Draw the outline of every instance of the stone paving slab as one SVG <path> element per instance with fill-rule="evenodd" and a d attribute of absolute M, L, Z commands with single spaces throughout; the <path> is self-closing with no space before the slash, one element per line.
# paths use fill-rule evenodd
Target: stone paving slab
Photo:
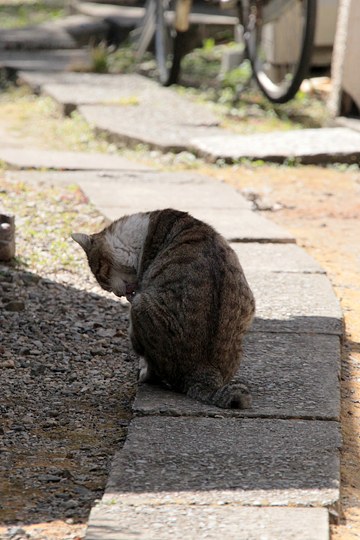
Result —
<path fill-rule="evenodd" d="M 23 49 L 27 51 L 37 49 L 72 49 L 76 48 L 76 41 L 67 33 L 66 29 L 59 26 L 54 26 L 53 23 L 46 23 L 30 27 L 20 28 L 2 29 L 0 35 L 0 50 L 16 50 Z"/>
<path fill-rule="evenodd" d="M 130 135 L 143 134 L 137 139 L 141 142 L 146 142 L 143 138 L 147 132 L 156 130 L 158 138 L 168 145 L 170 141 L 180 139 L 175 131 L 187 128 L 203 128 L 203 132 L 219 123 L 218 118 L 211 112 L 210 107 L 200 105 L 189 99 L 182 96 L 170 89 L 160 86 L 157 82 L 136 74 L 105 75 L 95 74 L 83 74 L 79 73 L 53 81 L 49 78 L 47 83 L 43 74 L 26 80 L 27 84 L 40 86 L 41 91 L 49 95 L 61 106 L 66 113 L 82 105 L 81 111 L 89 122 L 94 124 L 99 129 L 109 125 L 114 129 L 114 133 L 123 134 L 125 139 Z M 169 133 L 163 133 L 166 124 Z M 161 125 L 157 126 L 158 121 Z"/>
<path fill-rule="evenodd" d="M 97 99 L 93 100 L 91 94 L 91 87 L 98 87 L 103 89 L 103 94 L 102 98 L 106 99 L 106 87 L 117 88 L 121 96 L 126 96 L 131 97 L 137 92 L 141 95 L 147 92 L 154 92 L 157 88 L 161 92 L 169 93 L 171 90 L 159 86 L 157 82 L 137 74 L 110 74 L 88 73 L 58 73 L 54 74 L 39 70 L 38 72 L 29 73 L 20 71 L 18 75 L 25 83 L 34 88 L 41 90 L 44 85 L 53 85 L 59 89 L 59 95 L 63 103 L 97 103 Z M 70 87 L 84 87 L 84 96 L 68 96 L 69 91 L 69 87 L 66 92 L 63 86 Z"/>
<path fill-rule="evenodd" d="M 105 159 L 115 157 L 119 164 L 125 164 L 127 168 L 144 168 L 144 171 L 110 171 L 104 175 L 101 171 L 95 171 L 83 173 L 79 171 L 66 176 L 61 172 L 23 172 L 21 178 L 44 179 L 48 177 L 52 182 L 61 181 L 65 178 L 71 178 L 71 182 L 79 183 L 86 191 L 87 196 L 95 201 L 99 208 L 112 203 L 117 210 L 117 218 L 124 214 L 124 210 L 139 211 L 154 210 L 171 206 L 187 208 L 214 209 L 231 209 L 239 211 L 250 209 L 250 203 L 238 192 L 228 185 L 212 178 L 189 171 L 172 173 L 160 172 L 136 163 L 117 156 L 108 156 L 104 154 L 99 155 Z M 99 190 L 99 184 L 108 188 Z M 0 148 L 0 160 L 2 154 Z"/>
<path fill-rule="evenodd" d="M 324 274 L 325 272 L 317 262 L 302 249 L 298 246 L 293 244 L 255 243 L 233 243 L 232 247 L 237 254 L 245 273 L 250 272 L 259 272 L 264 271 L 268 272 L 311 273 L 319 273 Z"/>
<path fill-rule="evenodd" d="M 128 160 L 120 156 L 100 153 L 70 152 L 50 151 L 39 149 L 24 149 L 0 147 L 0 160 L 9 166 L 16 168 L 25 169 L 29 168 L 40 169 L 77 170 L 116 170 L 129 171 L 133 170 L 140 171 L 151 171 L 148 167 Z"/>
<path fill-rule="evenodd" d="M 0 67 L 7 68 L 17 71 L 19 70 L 34 71 L 46 71 L 50 72 L 69 71 L 83 69 L 91 69 L 91 62 L 89 50 L 80 49 L 68 50 L 64 49 L 58 50 L 24 51 L 0 51 Z"/>
<path fill-rule="evenodd" d="M 212 225 L 230 241 L 294 242 L 293 237 L 280 227 L 256 213 L 246 209 L 247 201 L 230 187 L 226 185 L 209 178 L 203 181 L 212 183 L 198 185 L 193 181 L 189 184 L 185 178 L 195 178 L 184 173 L 185 182 L 176 185 L 174 173 L 162 173 L 164 181 L 158 183 L 159 173 L 147 173 L 144 177 L 148 179 L 143 186 L 139 180 L 142 176 L 135 171 L 130 173 L 123 171 L 120 175 L 113 172 L 89 171 L 85 173 L 80 171 L 66 172 L 51 171 L 45 172 L 19 171 L 15 173 L 8 172 L 7 174 L 26 181 L 45 181 L 63 183 L 77 183 L 81 188 L 87 197 L 95 203 L 99 211 L 109 220 L 114 220 L 124 215 L 142 211 L 152 210 L 171 206 L 186 211 Z M 150 177 L 154 179 L 154 185 L 149 181 Z M 238 207 L 227 208 L 227 204 Z M 210 207 L 206 208 L 205 203 L 209 203 Z"/>
<path fill-rule="evenodd" d="M 21 28 L 2 29 L 0 35 L 0 50 L 32 50 L 41 49 L 45 50 L 52 49 L 73 49 L 79 46 L 88 44 L 90 39 L 97 40 L 105 39 L 108 31 L 108 26 L 105 21 L 84 15 L 78 14 L 59 19 Z"/>
<path fill-rule="evenodd" d="M 174 207 L 188 209 L 217 209 L 250 210 L 251 204 L 237 191 L 228 184 L 192 171 L 180 172 L 159 172 L 154 170 L 147 172 L 131 172 L 127 174 L 113 174 L 105 179 L 112 195 L 104 191 L 98 194 L 97 186 L 99 178 L 96 174 L 88 175 L 81 180 L 79 175 L 79 180 L 90 198 L 94 198 L 96 189 L 96 200 L 99 207 L 112 206 L 116 207 L 120 212 L 124 209 L 134 211 L 155 210 L 161 208 Z"/>
<path fill-rule="evenodd" d="M 328 510 L 321 508 L 252 508 L 220 505 L 216 506 L 157 505 L 149 506 L 135 506 L 119 503 L 109 497 L 92 509 L 89 524 L 86 535 L 86 540 L 128 540 L 134 538 L 145 540 L 216 540 L 222 538 L 229 540 L 329 540 L 329 527 Z"/>
<path fill-rule="evenodd" d="M 106 74 L 86 73 L 64 72 L 50 73 L 46 71 L 34 71 L 30 72 L 24 71 L 19 71 L 18 76 L 18 82 L 21 84 L 26 84 L 32 88 L 36 93 L 40 93 L 42 89 L 45 85 L 76 86 L 86 86 L 89 94 L 89 86 L 95 89 L 100 88 L 105 88 L 118 89 L 119 92 L 123 91 L 125 96 L 131 96 L 131 93 L 144 84 L 144 78 L 135 74 L 127 81 L 125 76 L 123 88 L 119 88 L 119 75 Z M 69 96 L 64 100 L 64 104 L 75 104 L 77 97 Z M 149 81 L 149 84 L 157 85 L 154 81 Z"/>
<path fill-rule="evenodd" d="M 204 105 L 198 105 L 170 91 L 172 96 L 163 100 L 161 96 L 154 95 L 150 103 L 145 100 L 138 104 L 123 106 L 82 105 L 77 109 L 84 118 L 95 130 L 99 134 L 105 135 L 110 141 L 120 145 L 127 145 L 146 144 L 150 148 L 159 149 L 166 152 L 179 152 L 187 150 L 193 151 L 194 147 L 190 142 L 194 137 L 222 136 L 225 131 L 217 127 L 218 121 L 204 122 L 201 117 L 204 113 Z M 152 106 L 156 101 L 157 107 Z"/>
<path fill-rule="evenodd" d="M 291 243 L 295 242 L 294 238 L 285 230 L 258 214 L 249 210 L 221 209 L 206 209 L 186 207 L 178 202 L 176 208 L 189 212 L 195 217 L 211 225 L 230 242 L 268 242 Z M 125 208 L 119 214 L 119 207 L 109 206 L 105 206 L 99 207 L 102 213 L 111 220 L 117 219 L 121 215 L 145 210 L 149 210 L 148 206 L 144 203 L 142 206 Z M 88 186 L 81 185 L 83 191 L 88 192 L 86 188 Z"/>
<path fill-rule="evenodd" d="M 259 241 L 294 242 L 293 237 L 286 231 L 260 214 L 250 210 L 251 204 L 231 187 L 224 183 L 188 171 L 184 173 L 162 173 L 136 174 L 107 177 L 107 190 L 98 191 L 98 179 L 96 175 L 83 177 L 78 176 L 77 181 L 88 197 L 92 200 L 96 199 L 98 208 L 110 220 L 118 219 L 122 215 L 169 207 L 173 207 L 189 212 L 196 217 L 212 225 L 229 240 L 236 241 Z"/>
<path fill-rule="evenodd" d="M 244 354 L 237 378 L 247 383 L 251 391 L 253 399 L 252 408 L 244 410 L 222 409 L 204 404 L 180 394 L 158 387 L 144 384 L 139 386 L 133 407 L 134 412 L 138 415 L 237 417 L 254 417 L 340 419 L 340 391 L 339 387 L 340 355 L 340 341 L 337 336 L 323 335 L 249 333 L 244 340 Z"/>
<path fill-rule="evenodd" d="M 360 133 L 347 128 L 310 129 L 300 130 L 265 134 L 243 135 L 233 134 L 219 127 L 219 120 L 208 108 L 180 95 L 168 88 L 163 88 L 156 83 L 138 75 L 86 75 L 79 74 L 71 80 L 65 78 L 54 81 L 38 78 L 37 82 L 28 79 L 27 84 L 35 85 L 55 100 L 67 115 L 77 107 L 84 117 L 94 128 L 96 132 L 104 134 L 112 141 L 121 145 L 132 145 L 141 143 L 165 151 L 179 151 L 188 150 L 214 161 L 221 159 L 232 161 L 244 158 L 280 162 L 293 157 L 307 163 L 340 162 L 357 162 L 360 157 Z"/>
<path fill-rule="evenodd" d="M 76 2 L 74 8 L 79 13 L 93 17 L 102 19 L 116 25 L 120 28 L 132 28 L 138 26 L 144 15 L 145 11 L 144 7 L 132 6 L 125 6 L 110 4 L 102 4 L 90 2 Z"/>
<path fill-rule="evenodd" d="M 112 135 L 127 141 L 132 139 L 136 142 L 151 144 L 151 138 L 155 132 L 158 139 L 168 145 L 167 135 L 177 143 L 180 135 L 173 136 L 172 130 L 167 134 L 162 132 L 164 125 L 177 124 L 179 129 L 185 130 L 186 126 L 195 127 L 214 126 L 219 121 L 204 108 L 189 102 L 168 88 L 158 87 L 154 81 L 149 81 L 150 85 L 138 84 L 134 79 L 144 79 L 137 75 L 118 75 L 117 77 L 126 77 L 130 83 L 122 80 L 120 84 L 106 86 L 106 80 L 97 86 L 88 84 L 75 84 L 76 92 L 70 84 L 45 84 L 41 91 L 56 101 L 62 108 L 64 114 L 69 114 L 78 107 L 81 113 L 89 123 L 94 125 L 98 130 L 102 129 Z M 154 125 L 159 121 L 161 126 Z M 180 125 L 180 115 L 182 121 Z M 106 126 L 111 126 L 108 130 Z"/>
<path fill-rule="evenodd" d="M 200 155 L 213 161 L 220 159 L 231 162 L 242 158 L 255 159 L 277 162 L 282 162 L 289 158 L 294 157 L 308 164 L 316 164 L 328 162 L 358 162 L 360 157 L 360 133 L 346 128 L 324 128 L 320 129 L 309 129 L 280 132 L 273 132 L 265 134 L 240 135 L 225 133 L 213 136 L 211 135 L 189 140 L 189 146 L 194 147 Z"/>
<path fill-rule="evenodd" d="M 315 274 L 248 272 L 246 276 L 256 300 L 256 315 L 251 330 L 257 332 L 288 332 L 330 334 L 342 335 L 342 313 L 339 302 L 335 295 L 328 279 L 325 275 Z"/>
<path fill-rule="evenodd" d="M 341 438 L 338 422 L 318 421 L 223 418 L 177 418 L 145 417 L 135 419 L 131 422 L 124 448 L 117 453 L 113 461 L 106 492 L 129 504 L 150 504 L 155 501 L 159 504 L 205 504 L 234 503 L 250 506 L 328 506 L 335 505 L 339 499 L 339 449 L 341 445 Z"/>

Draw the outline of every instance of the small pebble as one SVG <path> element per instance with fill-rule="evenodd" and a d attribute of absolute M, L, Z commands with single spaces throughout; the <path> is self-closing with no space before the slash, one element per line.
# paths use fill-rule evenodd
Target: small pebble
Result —
<path fill-rule="evenodd" d="M 20 312 L 24 310 L 25 308 L 25 304 L 23 301 L 13 300 L 5 304 L 4 309 L 11 312 Z"/>
<path fill-rule="evenodd" d="M 12 369 L 15 368 L 15 364 L 14 360 L 8 359 L 9 360 L 4 360 L 0 362 L 0 368 L 8 368 Z"/>

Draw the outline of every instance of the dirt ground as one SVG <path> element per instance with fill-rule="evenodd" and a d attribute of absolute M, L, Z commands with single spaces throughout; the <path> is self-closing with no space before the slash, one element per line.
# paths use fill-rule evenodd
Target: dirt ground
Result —
<path fill-rule="evenodd" d="M 341 504 L 342 510 L 339 526 L 332 526 L 332 540 L 353 540 L 360 539 L 360 337 L 360 171 L 343 171 L 339 168 L 325 168 L 310 166 L 289 168 L 262 166 L 264 167 L 239 167 L 225 168 L 219 171 L 207 171 L 254 196 L 259 195 L 258 203 L 264 210 L 265 215 L 292 233 L 299 244 L 320 263 L 327 272 L 343 310 L 346 336 L 343 344 L 341 385 L 342 397 L 342 411 L 341 416 L 343 440 L 341 475 Z"/>

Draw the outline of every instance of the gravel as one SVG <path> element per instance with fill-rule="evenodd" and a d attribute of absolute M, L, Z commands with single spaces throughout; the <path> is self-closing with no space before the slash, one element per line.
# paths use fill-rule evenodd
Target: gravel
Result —
<path fill-rule="evenodd" d="M 93 232 L 103 226 L 103 219 L 74 186 L 22 185 L 0 177 L 2 204 L 16 215 L 17 260 L 10 264 L 0 264 L 0 520 L 4 526 L 0 528 L 0 538 L 62 539 L 83 537 L 84 529 L 72 529 L 71 524 L 86 523 L 91 505 L 102 496 L 113 454 L 124 443 L 136 386 L 137 361 L 130 349 L 127 335 L 128 315 L 127 304 L 100 290 L 90 274 L 80 249 L 68 238 L 73 228 Z M 61 524 L 50 533 L 27 525 L 59 521 L 68 528 L 61 533 Z"/>

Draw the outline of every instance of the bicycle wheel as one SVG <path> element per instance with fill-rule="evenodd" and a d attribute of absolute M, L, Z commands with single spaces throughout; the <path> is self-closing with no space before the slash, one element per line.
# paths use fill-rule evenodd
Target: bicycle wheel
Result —
<path fill-rule="evenodd" d="M 173 25 L 174 13 L 174 7 L 171 0 L 156 0 L 156 18 L 155 41 L 155 53 L 160 83 L 164 86 L 168 86 L 177 82 L 179 76 L 181 63 L 181 33 L 176 31 Z"/>
<path fill-rule="evenodd" d="M 251 63 L 253 75 L 260 89 L 270 101 L 277 103 L 285 103 L 294 97 L 309 69 L 313 45 L 316 19 L 316 0 L 249 0 L 242 8 L 246 11 L 241 15 L 244 23 L 244 36 L 247 53 Z"/>

